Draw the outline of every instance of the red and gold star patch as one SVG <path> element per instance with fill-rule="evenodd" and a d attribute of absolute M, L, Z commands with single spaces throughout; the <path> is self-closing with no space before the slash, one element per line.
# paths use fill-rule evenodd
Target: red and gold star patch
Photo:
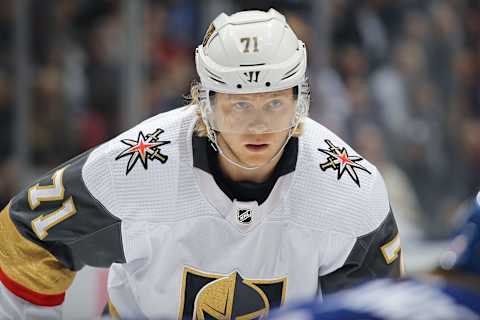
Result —
<path fill-rule="evenodd" d="M 165 131 L 161 129 L 156 129 L 156 131 L 150 134 L 144 135 L 142 131 L 139 132 L 137 140 L 129 139 L 125 139 L 121 140 L 122 143 L 128 146 L 128 148 L 121 152 L 114 160 L 118 160 L 126 156 L 130 156 L 129 160 L 127 164 L 126 175 L 131 171 L 139 159 L 145 169 L 148 169 L 148 160 L 152 161 L 157 160 L 164 164 L 167 160 L 168 156 L 161 153 L 160 147 L 171 142 L 169 141 L 159 141 L 159 135 Z"/>
<path fill-rule="evenodd" d="M 344 147 L 342 148 L 336 146 L 328 139 L 323 141 L 325 141 L 329 148 L 325 149 L 318 148 L 318 150 L 328 156 L 325 162 L 320 164 L 320 168 L 324 171 L 331 169 L 337 172 L 337 180 L 339 180 L 346 171 L 354 182 L 360 187 L 360 182 L 359 178 L 355 169 L 361 170 L 371 174 L 371 172 L 359 163 L 357 163 L 364 159 L 358 156 L 349 155 Z"/>

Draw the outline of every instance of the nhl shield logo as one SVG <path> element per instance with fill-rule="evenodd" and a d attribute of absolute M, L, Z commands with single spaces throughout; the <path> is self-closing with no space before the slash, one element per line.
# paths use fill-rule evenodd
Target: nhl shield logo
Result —
<path fill-rule="evenodd" d="M 249 224 L 253 221 L 252 220 L 253 213 L 251 209 L 239 209 L 237 212 L 237 219 L 239 223 L 244 224 Z"/>

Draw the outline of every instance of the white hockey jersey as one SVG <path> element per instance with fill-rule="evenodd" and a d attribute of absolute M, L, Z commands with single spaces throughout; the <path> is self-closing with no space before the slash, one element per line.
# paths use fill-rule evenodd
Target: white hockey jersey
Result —
<path fill-rule="evenodd" d="M 399 276 L 401 263 L 399 237 L 382 178 L 377 169 L 326 128 L 310 119 L 305 120 L 304 133 L 298 140 L 296 170 L 279 178 L 267 199 L 262 204 L 230 200 L 217 185 L 212 175 L 196 167 L 193 162 L 192 138 L 197 117 L 195 106 L 187 106 L 151 118 L 111 140 L 55 169 L 15 197 L 0 215 L 0 228 L 8 231 L 0 233 L 0 318 L 30 318 L 47 314 L 48 319 L 58 314 L 64 295 L 76 272 L 85 265 L 109 267 L 108 294 L 120 317 L 128 319 L 227 319 L 239 317 L 254 319 L 287 302 L 330 292 L 349 286 L 359 279 L 387 276 Z"/>

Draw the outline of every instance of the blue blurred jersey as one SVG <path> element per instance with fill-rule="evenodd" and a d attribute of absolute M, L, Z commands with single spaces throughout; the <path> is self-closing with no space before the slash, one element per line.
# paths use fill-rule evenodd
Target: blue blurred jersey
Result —
<path fill-rule="evenodd" d="M 432 284 L 412 279 L 397 280 L 389 279 L 382 279 L 365 283 L 354 288 L 328 296 L 324 302 L 317 300 L 295 305 L 279 310 L 271 315 L 271 319 L 314 320 L 336 320 L 340 319 L 385 320 L 390 319 L 401 320 L 452 320 L 457 319 L 461 320 L 480 319 L 480 295 L 462 288 L 445 284 Z"/>

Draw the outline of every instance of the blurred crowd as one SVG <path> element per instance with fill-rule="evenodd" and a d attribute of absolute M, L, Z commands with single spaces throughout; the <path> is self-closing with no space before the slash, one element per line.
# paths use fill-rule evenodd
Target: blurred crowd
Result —
<path fill-rule="evenodd" d="M 142 37 L 143 42 L 142 68 L 145 74 L 142 99 L 138 106 L 139 112 L 146 117 L 183 105 L 191 83 L 196 78 L 193 54 L 195 46 L 200 42 L 209 20 L 219 12 L 208 12 L 206 8 L 221 8 L 225 4 L 225 10 L 266 9 L 272 6 L 284 13 L 293 28 L 310 49 L 310 61 L 322 54 L 313 50 L 320 35 L 328 34 L 327 64 L 311 70 L 309 77 L 313 87 L 312 117 L 338 134 L 378 167 L 384 176 L 403 237 L 432 238 L 443 236 L 448 230 L 453 214 L 462 202 L 480 188 L 480 2 L 473 0 L 442 0 L 428 1 L 400 0 L 328 0 L 329 29 L 315 30 L 318 11 L 312 1 L 290 0 L 268 1 L 243 1 L 145 0 Z M 32 103 L 28 123 L 28 144 L 31 150 L 29 162 L 35 172 L 42 172 L 93 146 L 109 139 L 125 129 L 122 124 L 120 82 L 125 53 L 122 0 L 89 0 L 51 1 L 31 0 L 29 14 L 31 38 L 29 53 L 32 77 L 29 88 Z M 14 85 L 15 75 L 15 0 L 3 0 L 0 6 L 0 140 L 0 206 L 4 206 L 12 195 L 22 188 L 19 177 L 22 169 L 16 165 L 15 149 L 17 128 Z"/>
<path fill-rule="evenodd" d="M 344 137 L 379 168 L 384 176 L 403 237 L 435 237 L 443 235 L 451 229 L 453 216 L 461 201 L 480 189 L 480 1 L 396 1 L 371 0 L 367 1 L 332 1 L 332 20 L 330 66 L 319 71 L 316 90 L 320 91 L 318 118 Z"/>

